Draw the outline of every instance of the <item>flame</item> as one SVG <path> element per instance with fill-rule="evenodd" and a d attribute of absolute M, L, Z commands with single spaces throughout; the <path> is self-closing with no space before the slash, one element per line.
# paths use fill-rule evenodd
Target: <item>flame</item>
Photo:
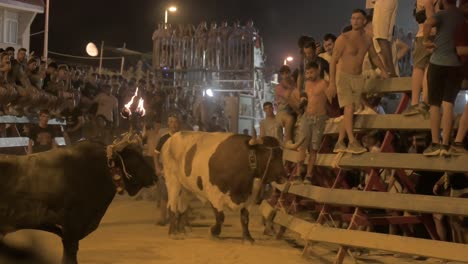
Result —
<path fill-rule="evenodd" d="M 141 116 L 143 117 L 145 115 L 146 111 L 144 107 L 144 100 L 141 98 L 140 97 L 138 105 L 136 109 L 136 110 L 140 115 Z"/>
<path fill-rule="evenodd" d="M 138 87 L 137 87 L 134 95 L 128 103 L 124 105 L 125 110 L 127 110 L 131 116 L 131 112 L 130 107 L 133 105 L 134 99 L 138 94 Z"/>

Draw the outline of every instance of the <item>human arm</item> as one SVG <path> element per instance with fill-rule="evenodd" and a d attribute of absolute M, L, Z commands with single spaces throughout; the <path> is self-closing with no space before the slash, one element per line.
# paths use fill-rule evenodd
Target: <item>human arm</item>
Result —
<path fill-rule="evenodd" d="M 432 28 L 436 26 L 438 23 L 438 18 L 437 14 L 435 15 L 427 18 L 423 26 L 423 44 L 425 48 L 431 51 L 435 48 L 436 48 L 436 46 L 433 41 L 429 39 Z"/>
<path fill-rule="evenodd" d="M 330 71 L 329 78 L 330 80 L 328 88 L 326 91 L 327 99 L 331 102 L 333 98 L 336 94 L 336 79 L 337 65 L 344 51 L 345 45 L 343 36 L 341 36 L 336 40 L 329 66 L 330 67 Z"/>
<path fill-rule="evenodd" d="M 433 0 L 424 0 L 424 2 L 423 3 L 426 15 L 426 18 L 430 18 L 434 15 L 435 11 L 434 5 L 433 4 Z"/>
<path fill-rule="evenodd" d="M 456 33 L 455 36 L 455 41 L 456 51 L 459 56 L 468 56 L 468 46 L 466 42 L 465 41 L 465 37 L 467 33 L 468 35 L 468 22 L 465 22 L 463 25 L 458 28 Z"/>

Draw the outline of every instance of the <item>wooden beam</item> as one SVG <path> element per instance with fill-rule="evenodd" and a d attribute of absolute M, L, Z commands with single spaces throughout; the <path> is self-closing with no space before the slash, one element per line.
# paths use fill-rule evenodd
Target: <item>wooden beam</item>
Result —
<path fill-rule="evenodd" d="M 400 93 L 411 92 L 411 77 L 403 77 L 399 78 L 390 78 L 386 80 L 376 79 L 372 79 L 366 80 L 365 92 L 368 93 L 380 93 L 378 94 L 387 93 Z"/>
<path fill-rule="evenodd" d="M 25 116 L 21 117 L 12 116 L 8 115 L 3 115 L 5 116 L 0 116 L 0 123 L 13 124 L 31 124 L 38 123 L 38 119 L 37 117 L 31 118 Z M 66 122 L 58 119 L 50 119 L 48 123 L 50 125 L 66 125 Z"/>
<path fill-rule="evenodd" d="M 354 122 L 354 130 L 367 130 L 371 129 L 382 130 L 425 130 L 430 131 L 430 123 L 429 118 L 426 119 L 423 115 L 406 116 L 393 114 L 383 115 L 371 115 L 355 115 Z M 328 120 L 326 126 L 324 134 L 338 134 L 340 125 L 342 121 L 342 117 Z M 458 128 L 458 124 L 455 124 L 454 129 Z"/>
<path fill-rule="evenodd" d="M 0 138 L 0 148 L 20 147 L 27 147 L 29 143 L 29 138 L 25 137 L 9 137 L 5 138 Z M 58 145 L 61 146 L 66 146 L 65 141 L 63 137 L 56 137 L 55 139 Z"/>
<path fill-rule="evenodd" d="M 375 225 L 380 226 L 378 225 L 400 224 L 416 224 L 421 223 L 421 217 L 416 215 L 413 215 L 409 216 L 376 216 L 378 217 L 372 216 L 368 216 L 365 218 L 357 217 L 355 218 L 356 222 L 360 225 Z M 352 220 L 353 214 L 344 214 L 340 216 L 343 221 L 349 222 Z"/>
<path fill-rule="evenodd" d="M 331 167 L 335 164 L 341 168 L 362 168 L 399 169 L 410 170 L 433 171 L 456 172 L 468 172 L 468 155 L 463 155 L 447 157 L 426 157 L 421 154 L 387 153 L 365 153 L 358 155 L 348 154 L 321 154 L 317 155 L 316 166 Z M 283 149 L 283 159 L 293 162 L 297 162 L 300 157 L 297 151 Z M 307 156 L 305 162 L 307 165 Z M 341 159 L 338 155 L 342 155 Z"/>
<path fill-rule="evenodd" d="M 457 243 L 453 243 L 423 239 L 359 231 L 334 228 L 325 227 L 318 224 L 311 223 L 287 214 L 278 210 L 273 219 L 275 223 L 285 227 L 292 231 L 300 234 L 302 238 L 308 241 L 316 241 L 337 244 L 352 247 L 366 248 L 406 254 L 423 256 L 427 257 L 457 261 L 468 261 L 468 245 Z M 268 203 L 263 202 L 261 207 L 271 207 Z M 262 212 L 269 211 L 266 209 L 262 209 Z"/>
<path fill-rule="evenodd" d="M 283 185 L 273 184 L 274 187 L 283 192 L 293 194 L 310 199 L 318 203 L 323 203 L 333 205 L 348 206 L 364 208 L 372 208 L 392 210 L 427 213 L 438 213 L 448 215 L 453 215 L 468 216 L 468 199 L 458 198 L 452 197 L 434 196 L 411 194 L 394 193 L 378 192 L 367 192 L 355 190 L 341 189 L 332 189 L 309 185 L 292 185 L 288 183 Z"/>

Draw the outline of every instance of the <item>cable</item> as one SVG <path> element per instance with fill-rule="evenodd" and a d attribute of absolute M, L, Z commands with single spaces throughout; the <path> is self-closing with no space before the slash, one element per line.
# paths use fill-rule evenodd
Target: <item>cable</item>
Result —
<path fill-rule="evenodd" d="M 98 60 L 101 58 L 97 57 L 92 57 L 76 56 L 67 54 L 59 53 L 51 51 L 48 51 L 48 53 L 60 56 L 73 58 L 82 59 L 94 60 Z M 101 59 L 105 60 L 109 60 L 113 59 L 118 60 L 116 59 L 120 60 L 123 58 L 121 57 L 104 57 Z"/>

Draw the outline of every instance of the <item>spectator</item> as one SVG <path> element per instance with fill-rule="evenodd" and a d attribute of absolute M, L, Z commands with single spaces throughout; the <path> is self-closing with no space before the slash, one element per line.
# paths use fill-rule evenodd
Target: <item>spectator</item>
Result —
<path fill-rule="evenodd" d="M 455 42 L 457 53 L 460 57 L 464 66 L 464 75 L 465 80 L 468 80 L 468 0 L 460 0 L 460 8 L 463 12 L 465 17 L 465 22 L 459 28 L 456 34 L 456 44 Z M 467 153 L 463 143 L 468 129 L 468 104 L 466 104 L 462 116 L 460 120 L 459 126 L 455 140 L 450 149 L 450 154 L 455 155 L 465 153 Z"/>
<path fill-rule="evenodd" d="M 341 126 L 338 141 L 333 152 L 348 152 L 356 154 L 362 153 L 367 151 L 355 138 L 353 134 L 353 114 L 356 106 L 360 106 L 362 89 L 364 86 L 364 80 L 362 76 L 362 67 L 365 55 L 368 51 L 370 57 L 381 70 L 384 78 L 389 77 L 382 62 L 376 52 L 372 44 L 372 39 L 365 33 L 364 29 L 366 21 L 366 12 L 360 9 L 356 9 L 353 13 L 351 18 L 352 30 L 341 35 L 336 41 L 330 69 L 330 86 L 326 93 L 330 102 L 337 92 L 340 107 L 344 107 L 344 119 Z M 347 134 L 349 141 L 349 146 L 347 149 L 344 140 Z M 339 78 L 337 78 L 337 64 L 340 63 L 340 67 Z"/>
<path fill-rule="evenodd" d="M 322 53 L 318 56 L 324 59 L 329 63 L 330 63 L 333 51 L 334 45 L 336 40 L 336 36 L 330 33 L 329 33 L 325 35 L 323 41 L 323 47 L 325 52 Z"/>
<path fill-rule="evenodd" d="M 456 0 L 442 0 L 445 10 L 440 11 L 426 20 L 423 31 L 424 41 L 423 43 L 426 48 L 433 50 L 428 70 L 428 95 L 430 107 L 430 112 L 432 143 L 423 153 L 426 156 L 449 155 L 449 143 L 453 120 L 453 105 L 460 89 L 463 79 L 463 67 L 456 51 L 454 39 L 456 29 L 461 26 L 465 21 L 463 12 L 456 7 Z M 440 144 L 440 127 L 441 123 L 440 110 L 441 104 L 443 111 L 442 119 L 443 133 L 442 144 Z M 430 34 L 433 27 L 437 27 L 437 32 L 434 42 L 430 38 Z"/>
<path fill-rule="evenodd" d="M 29 132 L 29 141 L 27 153 L 30 154 L 47 151 L 53 149 L 57 148 L 57 144 L 55 138 L 57 134 L 54 128 L 48 125 L 49 117 L 49 111 L 46 109 L 42 109 L 39 114 L 39 123 L 31 128 Z"/>
<path fill-rule="evenodd" d="M 427 18 L 431 18 L 439 9 L 438 3 L 443 0 L 417 0 L 414 12 L 415 19 L 418 23 L 418 31 L 414 41 L 413 58 L 413 62 L 412 85 L 411 83 L 412 93 L 411 104 L 402 114 L 406 116 L 416 115 L 420 113 L 424 115 L 428 112 L 429 108 L 427 94 L 427 70 L 429 65 L 429 61 L 432 53 L 423 46 L 423 25 Z M 435 29 L 432 28 L 429 39 L 434 39 L 435 33 Z M 421 88 L 422 90 L 423 94 L 422 103 L 420 100 Z"/>
<path fill-rule="evenodd" d="M 309 153 L 309 157 L 306 175 L 304 179 L 304 184 L 311 184 L 316 157 L 318 151 L 321 145 L 326 122 L 328 118 L 326 105 L 327 101 L 327 97 L 325 91 L 328 87 L 328 82 L 324 80 L 320 77 L 320 66 L 316 63 L 312 62 L 306 65 L 305 84 L 305 92 L 307 97 L 301 97 L 301 101 L 307 101 L 307 106 L 304 114 L 301 120 L 301 136 L 305 138 L 299 149 L 300 154 L 295 181 L 296 183 L 301 181 L 301 174 L 300 170 L 304 162 L 307 150 Z"/>
<path fill-rule="evenodd" d="M 281 123 L 276 117 L 274 112 L 273 105 L 271 102 L 265 102 L 263 105 L 263 109 L 265 113 L 265 119 L 263 119 L 260 123 L 260 138 L 267 136 L 273 137 L 277 139 L 280 143 L 281 142 L 283 141 L 283 128 Z"/>
<path fill-rule="evenodd" d="M 285 129 L 285 137 L 284 141 L 288 142 L 292 141 L 293 135 L 293 128 L 295 119 L 293 110 L 289 104 L 291 96 L 296 88 L 295 84 L 291 76 L 291 69 L 285 65 L 280 68 L 281 81 L 275 88 L 275 102 L 277 106 L 277 113 L 276 117 L 281 123 Z"/>
<path fill-rule="evenodd" d="M 376 40 L 378 44 L 378 50 L 382 57 L 385 68 L 388 74 L 393 77 L 397 76 L 395 71 L 395 67 L 393 61 L 391 43 L 393 30 L 395 22 L 398 4 L 398 0 L 375 0 L 374 12 L 373 19 L 373 33 Z"/>
<path fill-rule="evenodd" d="M 160 191 L 161 199 L 160 214 L 160 218 L 157 224 L 160 225 L 166 225 L 168 220 L 167 217 L 167 206 L 168 196 L 167 189 L 165 181 L 165 177 L 163 169 L 163 165 L 161 159 L 161 151 L 165 143 L 169 138 L 180 130 L 180 121 L 177 115 L 170 115 L 168 118 L 168 123 L 167 123 L 169 131 L 164 135 L 160 138 L 155 149 L 153 159 L 154 157 L 154 162 L 157 176 L 159 180 L 158 185 Z"/>

